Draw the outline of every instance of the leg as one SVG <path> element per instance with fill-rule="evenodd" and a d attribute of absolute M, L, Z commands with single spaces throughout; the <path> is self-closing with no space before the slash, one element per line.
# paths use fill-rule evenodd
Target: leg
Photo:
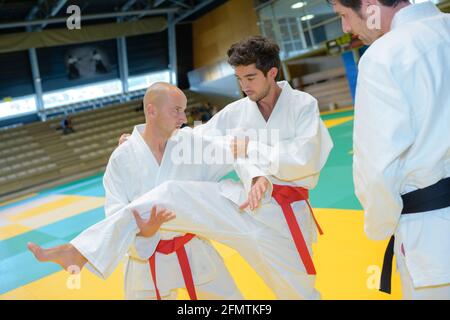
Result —
<path fill-rule="evenodd" d="M 423 300 L 424 299 L 450 299 L 450 275 L 449 271 L 450 259 L 450 233 L 448 232 L 450 228 L 450 208 L 444 208 L 442 209 L 409 215 L 402 215 L 400 222 L 395 235 L 395 244 L 394 248 L 397 264 L 397 269 L 400 273 L 402 286 L 403 299 Z"/>
<path fill-rule="evenodd" d="M 155 291 L 128 291 L 127 293 L 126 291 L 125 299 L 128 300 L 157 300 L 157 298 L 154 292 Z M 161 296 L 161 300 L 176 300 L 178 296 L 177 290 L 172 290 L 169 295 L 163 296 Z"/>
<path fill-rule="evenodd" d="M 69 268 L 74 266 L 81 270 L 87 262 L 86 258 L 80 254 L 76 248 L 69 244 L 64 245 L 49 249 L 43 249 L 37 245 L 33 243 L 28 243 L 27 247 L 34 255 L 38 261 L 43 262 L 53 262 L 58 264 L 66 270 L 70 272 Z"/>
<path fill-rule="evenodd" d="M 174 181 L 162 184 L 120 211 L 88 229 L 71 242 L 90 262 L 100 276 L 107 277 L 112 272 L 125 254 L 134 239 L 138 229 L 130 210 L 135 208 L 144 218 L 148 218 L 150 209 L 154 205 L 159 205 L 175 212 L 178 217 L 162 226 L 166 230 L 182 232 L 190 232 L 227 245 L 237 250 L 276 293 L 279 298 L 300 299 L 317 298 L 317 292 L 313 289 L 314 278 L 306 275 L 291 239 L 260 223 L 248 214 L 239 212 L 237 206 L 227 199 L 220 195 L 219 183 Z M 277 213 L 282 220 L 281 208 L 276 207 Z"/>
<path fill-rule="evenodd" d="M 320 299 L 320 294 L 315 288 L 315 280 L 316 276 L 307 274 L 287 227 L 283 228 L 278 226 L 274 228 L 269 226 L 277 221 L 286 222 L 280 207 L 274 203 L 266 204 L 252 216 L 246 213 L 240 213 L 236 206 L 220 195 L 217 184 L 212 183 L 176 182 L 168 185 L 170 190 L 182 199 L 192 199 L 187 203 L 176 202 L 179 207 L 171 208 L 177 215 L 176 219 L 162 226 L 166 229 L 176 228 L 189 232 L 189 230 L 183 230 L 183 220 L 178 216 L 178 212 L 189 211 L 190 217 L 197 221 L 195 233 L 224 244 L 238 251 L 242 256 L 264 280 L 280 299 Z M 298 219 L 311 255 L 312 255 L 312 243 L 315 238 L 315 225 L 307 207 L 296 205 L 293 210 L 300 209 Z M 265 217 L 274 216 L 273 223 L 265 223 L 256 219 L 258 216 Z"/>
<path fill-rule="evenodd" d="M 151 206 L 156 205 L 173 210 L 178 217 L 163 226 L 167 230 L 193 233 L 231 246 L 236 249 L 236 243 L 247 243 L 255 229 L 250 216 L 239 213 L 236 206 L 220 195 L 220 190 L 217 183 L 203 182 L 179 182 L 173 181 L 161 184 L 120 211 L 92 226 L 71 241 L 71 253 L 62 266 L 76 264 L 81 259 L 87 259 L 91 271 L 105 279 L 109 276 L 124 256 L 139 231 L 130 209 L 136 209 L 144 218 L 148 218 Z M 46 261 L 50 261 L 60 264 L 62 258 L 65 254 L 61 247 L 52 249 L 52 256 L 47 255 Z M 206 199 L 205 194 L 209 195 Z"/>
<path fill-rule="evenodd" d="M 405 257 L 400 248 L 401 242 L 396 240 L 395 245 L 395 253 L 397 264 L 397 268 L 400 275 L 402 290 L 402 300 L 450 300 L 450 283 L 442 285 L 436 286 L 431 286 L 416 288 L 414 286 L 412 278 L 409 272 L 405 262 Z"/>
<path fill-rule="evenodd" d="M 217 269 L 217 276 L 212 280 L 206 283 L 202 284 L 196 285 L 196 290 L 197 296 L 199 300 L 245 300 L 238 288 L 233 278 L 226 267 L 224 263 L 223 259 L 215 249 L 211 248 L 210 257 L 217 262 L 214 263 Z"/>
<path fill-rule="evenodd" d="M 312 300 L 321 299 L 320 294 L 315 288 L 315 284 L 316 276 L 307 274 L 298 252 L 292 239 L 270 228 L 267 228 L 261 231 L 261 236 L 258 241 L 258 246 L 261 256 L 261 265 L 253 265 L 251 260 L 243 256 L 248 261 L 274 293 L 278 299 L 289 300 L 293 299 L 300 300 Z M 311 248 L 310 253 L 312 254 Z"/>

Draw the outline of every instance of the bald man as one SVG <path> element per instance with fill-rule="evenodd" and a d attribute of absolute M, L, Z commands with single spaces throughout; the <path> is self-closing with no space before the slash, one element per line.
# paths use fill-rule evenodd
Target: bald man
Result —
<path fill-rule="evenodd" d="M 144 221 L 138 218 L 138 223 L 145 223 L 150 226 L 145 234 L 138 234 L 126 255 L 125 266 L 125 299 L 175 299 L 178 288 L 186 287 L 191 299 L 243 299 L 220 256 L 208 240 L 189 234 L 159 231 L 161 224 L 171 220 L 176 216 L 170 211 L 153 207 L 149 221 Z M 208 166 L 207 170 L 197 165 L 188 166 L 181 170 L 173 164 L 170 156 L 163 157 L 175 146 L 175 138 L 183 133 L 178 131 L 186 120 L 185 112 L 187 100 L 183 92 L 176 87 L 165 83 L 156 83 L 147 90 L 144 100 L 146 124 L 136 126 L 128 142 L 118 147 L 111 156 L 103 180 L 106 194 L 105 213 L 108 218 L 142 195 L 168 180 L 198 180 L 206 176 L 210 179 L 228 173 L 219 171 L 222 167 Z M 84 258 L 89 256 L 89 252 L 95 250 L 96 244 L 78 237 L 69 245 L 45 251 L 32 244 L 28 245 L 41 261 L 51 260 L 52 254 L 64 247 L 68 253 L 73 245 L 83 255 L 75 265 L 81 267 L 88 261 Z M 99 272 L 92 264 L 88 263 L 88 269 L 105 279 L 111 272 Z M 67 269 L 71 266 L 65 263 L 64 254 L 58 263 Z M 118 233 L 123 226 L 117 225 Z"/>

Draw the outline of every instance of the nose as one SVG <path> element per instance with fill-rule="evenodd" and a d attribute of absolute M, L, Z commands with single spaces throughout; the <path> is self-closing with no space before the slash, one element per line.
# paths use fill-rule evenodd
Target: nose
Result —
<path fill-rule="evenodd" d="M 181 119 L 181 120 L 183 124 L 186 123 L 187 123 L 187 118 L 186 113 L 183 113 Z"/>
<path fill-rule="evenodd" d="M 239 83 L 242 91 L 244 91 L 244 92 L 248 90 L 248 82 L 243 80 L 240 80 Z"/>
<path fill-rule="evenodd" d="M 342 27 L 344 33 L 351 33 L 351 28 L 349 24 L 347 22 L 345 18 L 344 20 L 343 16 L 341 19 Z"/>

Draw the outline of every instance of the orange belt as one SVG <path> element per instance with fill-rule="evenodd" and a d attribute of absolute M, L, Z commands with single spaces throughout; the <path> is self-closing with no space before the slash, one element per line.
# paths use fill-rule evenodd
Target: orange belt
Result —
<path fill-rule="evenodd" d="M 291 205 L 294 202 L 303 200 L 306 201 L 319 232 L 322 236 L 323 232 L 315 217 L 308 200 L 309 196 L 308 190 L 301 187 L 297 187 L 281 185 L 275 185 L 274 183 L 272 196 L 281 207 L 295 244 L 298 252 L 308 274 L 315 275 L 316 273 L 312 259 L 310 255 L 304 238 L 297 221 Z"/>
<path fill-rule="evenodd" d="M 154 253 L 149 259 L 150 270 L 155 287 L 156 294 L 158 300 L 162 300 L 157 286 L 156 277 L 156 269 L 155 258 L 156 252 L 161 253 L 167 255 L 176 252 L 179 262 L 186 287 L 189 294 L 191 300 L 197 300 L 197 298 L 191 270 L 187 255 L 184 246 L 196 235 L 187 233 L 185 236 L 176 237 L 171 240 L 160 240 Z"/>

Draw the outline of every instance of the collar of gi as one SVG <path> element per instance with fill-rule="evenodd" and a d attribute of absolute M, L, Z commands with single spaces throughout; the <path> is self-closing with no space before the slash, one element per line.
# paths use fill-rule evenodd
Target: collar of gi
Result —
<path fill-rule="evenodd" d="M 403 8 L 396 13 L 391 24 L 391 30 L 392 30 L 404 24 L 426 18 L 431 17 L 438 14 L 441 14 L 441 11 L 437 8 L 435 4 L 429 1 L 417 4 L 412 4 Z"/>

